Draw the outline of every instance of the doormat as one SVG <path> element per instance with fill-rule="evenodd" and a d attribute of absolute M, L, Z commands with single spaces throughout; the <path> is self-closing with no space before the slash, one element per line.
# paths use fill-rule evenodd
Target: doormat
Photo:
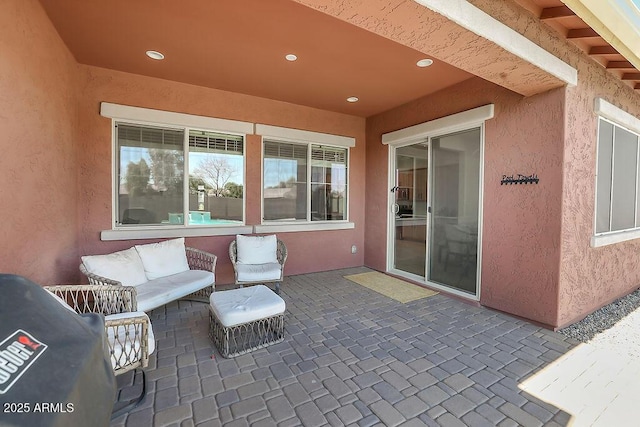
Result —
<path fill-rule="evenodd" d="M 368 272 L 365 273 L 343 276 L 347 279 L 367 288 L 393 299 L 402 303 L 406 303 L 438 294 L 439 293 L 422 287 L 390 276 L 379 272 Z"/>

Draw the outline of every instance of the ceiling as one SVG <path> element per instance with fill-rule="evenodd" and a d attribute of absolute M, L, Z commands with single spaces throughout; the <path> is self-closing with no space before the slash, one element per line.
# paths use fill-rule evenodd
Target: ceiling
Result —
<path fill-rule="evenodd" d="M 120 0 L 98 1 L 76 0 L 39 0 L 63 40 L 79 63 L 137 74 L 261 97 L 363 117 L 374 115 L 468 79 L 472 74 L 435 59 L 431 67 L 419 68 L 415 62 L 430 56 L 292 0 L 190 0 L 186 2 L 167 0 Z M 612 73 L 633 87 L 640 89 L 640 72 L 560 0 L 514 0 L 575 44 Z M 146 50 L 158 50 L 166 56 L 163 61 L 155 61 L 144 55 Z M 284 57 L 291 53 L 297 55 L 298 61 L 289 62 Z M 359 102 L 347 102 L 347 97 L 358 97 Z"/>
<path fill-rule="evenodd" d="M 63 40 L 79 63 L 272 99 L 363 117 L 371 116 L 470 78 L 471 74 L 439 61 L 426 68 L 417 67 L 415 63 L 427 55 L 290 0 L 188 0 L 189 8 L 181 1 L 136 0 L 89 1 L 85 0 L 39 0 L 47 13 Z M 166 57 L 163 61 L 155 61 L 144 55 L 147 50 L 161 51 Z M 297 55 L 298 61 L 289 62 L 284 57 L 290 53 Z M 359 97 L 359 102 L 350 103 L 345 100 L 351 96 Z"/>

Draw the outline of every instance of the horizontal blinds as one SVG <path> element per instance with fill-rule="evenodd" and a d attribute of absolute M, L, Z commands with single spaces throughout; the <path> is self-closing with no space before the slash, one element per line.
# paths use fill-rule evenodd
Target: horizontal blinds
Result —
<path fill-rule="evenodd" d="M 265 141 L 264 146 L 264 153 L 265 157 L 272 158 L 295 159 L 301 159 L 306 160 L 307 156 L 307 146 L 305 145 L 277 142 L 269 141 Z"/>
<path fill-rule="evenodd" d="M 222 152 L 228 154 L 243 154 L 243 150 L 244 140 L 242 136 L 224 134 L 218 133 L 199 131 L 190 131 L 189 136 L 189 146 L 191 152 Z"/>
<path fill-rule="evenodd" d="M 119 146 L 158 148 L 161 146 L 172 146 L 166 148 L 177 149 L 181 149 L 183 144 L 183 139 L 184 131 L 180 130 L 144 127 L 122 124 L 117 124 L 117 135 Z"/>
<path fill-rule="evenodd" d="M 321 146 L 312 146 L 311 151 L 311 157 L 312 161 L 320 162 L 341 163 L 346 163 L 346 158 L 347 150 L 342 148 L 338 148 Z"/>

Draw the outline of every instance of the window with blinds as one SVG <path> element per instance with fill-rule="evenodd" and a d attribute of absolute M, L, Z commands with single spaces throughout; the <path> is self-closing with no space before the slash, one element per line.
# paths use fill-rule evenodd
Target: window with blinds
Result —
<path fill-rule="evenodd" d="M 244 142 L 244 136 L 184 128 L 179 129 L 124 123 L 116 123 L 117 165 L 117 211 L 116 226 L 132 226 L 158 225 L 177 226 L 200 226 L 231 225 L 243 222 Z"/>
<path fill-rule="evenodd" d="M 635 229 L 640 228 L 640 156 L 639 138 L 637 134 L 606 120 L 600 118 L 598 134 L 597 190 L 596 207 L 596 234 Z"/>
<path fill-rule="evenodd" d="M 190 152 L 214 152 L 243 155 L 244 142 L 243 137 L 203 131 L 195 131 L 191 130 L 189 134 L 189 142 Z"/>
<path fill-rule="evenodd" d="M 264 141 L 263 190 L 263 221 L 321 221 L 346 220 L 347 174 L 347 161 L 348 149 L 337 147 L 274 141 Z"/>

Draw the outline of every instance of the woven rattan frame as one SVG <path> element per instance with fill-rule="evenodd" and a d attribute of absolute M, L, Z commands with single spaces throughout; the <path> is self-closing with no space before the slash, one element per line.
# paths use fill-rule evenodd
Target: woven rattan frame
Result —
<path fill-rule="evenodd" d="M 114 374 L 119 375 L 134 369 L 147 367 L 149 359 L 149 349 L 148 344 L 149 322 L 147 317 L 142 315 L 121 319 L 105 320 L 105 328 L 108 333 L 111 329 L 114 340 L 107 340 L 112 361 L 115 361 Z M 97 313 L 106 315 L 131 312 L 135 304 L 136 293 L 134 288 L 126 286 L 90 285 L 56 285 L 44 287 L 64 300 L 79 314 L 90 313 Z M 119 348 L 119 358 L 115 356 L 115 348 Z M 124 338 L 120 337 L 119 332 L 123 332 Z"/>
<path fill-rule="evenodd" d="M 283 280 L 284 274 L 284 268 L 288 254 L 287 249 L 283 241 L 277 238 L 277 259 L 281 267 L 281 274 L 279 279 L 264 281 L 238 281 L 238 274 L 236 266 L 237 262 L 237 243 L 235 239 L 229 244 L 229 256 L 233 266 L 235 285 L 247 285 L 256 284 L 275 283 L 275 290 L 276 294 L 280 294 L 280 286 Z"/>
<path fill-rule="evenodd" d="M 194 248 L 185 247 L 188 265 L 191 270 L 199 270 L 210 271 L 214 273 L 217 261 L 217 256 L 213 254 Z M 117 281 L 93 274 L 88 272 L 85 266 L 81 263 L 79 267 L 81 273 L 87 277 L 91 285 L 112 286 L 122 286 L 121 282 Z M 186 299 L 204 302 L 208 302 L 211 294 L 215 289 L 215 283 L 214 283 L 184 297 Z M 137 311 L 137 303 L 134 296 L 134 305 L 130 311 Z"/>
<path fill-rule="evenodd" d="M 284 341 L 284 313 L 242 324 L 229 327 L 224 326 L 215 315 L 211 306 L 209 312 L 210 322 L 210 328 L 209 335 L 216 347 L 224 358 L 232 358 L 249 352 L 258 349 Z"/>

